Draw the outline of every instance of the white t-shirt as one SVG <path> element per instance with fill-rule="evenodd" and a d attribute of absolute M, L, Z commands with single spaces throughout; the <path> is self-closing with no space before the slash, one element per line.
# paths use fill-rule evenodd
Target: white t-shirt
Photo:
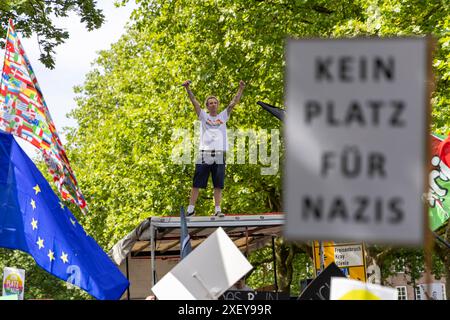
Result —
<path fill-rule="evenodd" d="M 226 123 L 229 119 L 227 109 L 224 110 L 216 116 L 212 116 L 208 114 L 202 109 L 199 116 L 199 119 L 201 123 L 200 130 L 200 141 L 199 150 L 210 150 L 227 151 L 228 148 L 226 127 Z"/>

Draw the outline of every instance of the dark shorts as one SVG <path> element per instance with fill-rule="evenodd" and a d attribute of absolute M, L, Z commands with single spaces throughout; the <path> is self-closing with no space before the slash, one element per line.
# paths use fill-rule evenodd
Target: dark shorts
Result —
<path fill-rule="evenodd" d="M 224 152 L 220 151 L 200 151 L 200 153 L 196 163 L 196 166 L 193 181 L 193 188 L 207 188 L 208 179 L 211 172 L 212 179 L 214 188 L 224 189 L 225 167 L 225 156 Z"/>

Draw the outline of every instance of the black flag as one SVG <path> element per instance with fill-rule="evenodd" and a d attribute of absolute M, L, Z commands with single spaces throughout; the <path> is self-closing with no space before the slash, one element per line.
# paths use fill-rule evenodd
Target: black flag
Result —
<path fill-rule="evenodd" d="M 263 102 L 262 101 L 258 101 L 257 104 L 264 108 L 264 109 L 270 113 L 274 116 L 278 118 L 280 121 L 284 121 L 285 111 L 286 110 L 281 109 Z"/>

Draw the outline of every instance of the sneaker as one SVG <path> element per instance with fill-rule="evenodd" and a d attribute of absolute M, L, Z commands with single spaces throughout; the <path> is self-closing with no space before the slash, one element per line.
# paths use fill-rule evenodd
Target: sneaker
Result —
<path fill-rule="evenodd" d="M 218 212 L 215 212 L 214 216 L 223 217 L 224 217 L 224 214 L 220 211 L 216 211 Z"/>
<path fill-rule="evenodd" d="M 186 212 L 186 215 L 187 217 L 195 215 L 195 209 L 194 211 L 190 213 L 188 212 Z"/>

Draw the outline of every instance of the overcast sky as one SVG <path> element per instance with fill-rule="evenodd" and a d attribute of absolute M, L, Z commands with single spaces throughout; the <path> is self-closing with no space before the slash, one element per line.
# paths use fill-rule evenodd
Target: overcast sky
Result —
<path fill-rule="evenodd" d="M 63 44 L 56 48 L 56 60 L 55 69 L 51 70 L 44 67 L 38 60 L 40 53 L 36 37 L 26 39 L 19 35 L 26 53 L 31 62 L 53 120 L 63 143 L 66 143 L 62 131 L 62 127 L 77 126 L 75 121 L 66 117 L 67 113 L 76 106 L 74 99 L 75 95 L 73 91 L 74 86 L 83 84 L 85 76 L 91 69 L 91 64 L 97 56 L 97 51 L 108 49 L 112 43 L 116 42 L 125 31 L 125 26 L 129 19 L 131 12 L 136 6 L 133 0 L 125 7 L 115 8 L 113 0 L 97 0 L 98 7 L 102 9 L 106 20 L 100 29 L 89 32 L 81 22 L 79 16 L 72 14 L 66 18 L 62 18 L 55 22 L 57 26 L 66 29 L 71 37 Z M 28 154 L 33 148 L 29 149 L 20 143 Z M 4 51 L 0 49 L 0 56 L 3 61 Z M 19 141 L 23 139 L 15 139 Z"/>

